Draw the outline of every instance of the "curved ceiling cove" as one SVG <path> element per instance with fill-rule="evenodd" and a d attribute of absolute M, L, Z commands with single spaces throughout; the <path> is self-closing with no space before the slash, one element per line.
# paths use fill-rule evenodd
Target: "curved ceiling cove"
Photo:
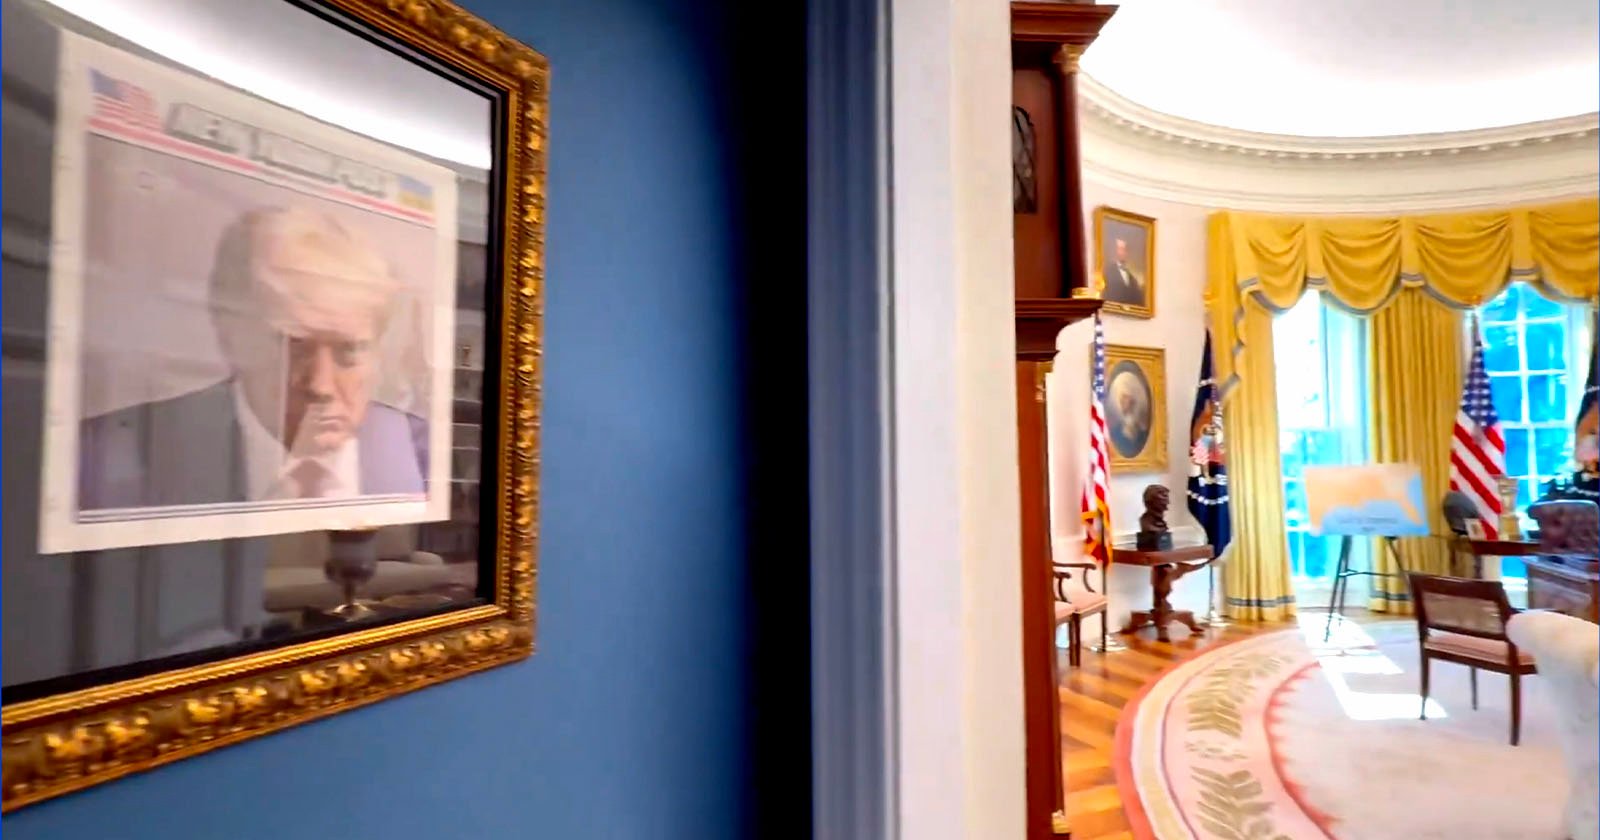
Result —
<path fill-rule="evenodd" d="M 1082 60 L 1082 71 L 1117 94 L 1144 107 L 1189 120 L 1247 131 L 1317 137 L 1368 137 L 1460 131 L 1521 124 L 1595 112 L 1600 104 L 1600 5 L 1591 0 L 1336 0 L 1122 0 L 1120 9 Z"/>

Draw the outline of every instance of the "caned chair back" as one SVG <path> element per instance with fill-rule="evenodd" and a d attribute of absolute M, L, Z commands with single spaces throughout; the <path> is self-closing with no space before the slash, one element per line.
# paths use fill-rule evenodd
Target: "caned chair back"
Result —
<path fill-rule="evenodd" d="M 1510 605 L 1503 586 L 1499 581 L 1480 580 L 1412 573 L 1408 578 L 1413 606 L 1421 635 L 1425 638 L 1430 629 L 1490 639 L 1506 640 L 1506 624 L 1515 611 Z"/>

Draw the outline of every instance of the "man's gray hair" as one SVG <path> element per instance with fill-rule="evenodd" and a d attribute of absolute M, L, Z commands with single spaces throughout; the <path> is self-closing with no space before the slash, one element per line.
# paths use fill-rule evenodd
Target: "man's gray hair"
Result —
<path fill-rule="evenodd" d="M 257 305 L 254 296 L 259 261 L 268 245 L 290 241 L 305 245 L 319 256 L 334 255 L 359 268 L 373 295 L 375 320 L 380 334 L 394 312 L 401 285 L 388 264 L 369 241 L 330 215 L 295 207 L 262 207 L 245 212 L 224 230 L 215 252 L 209 284 L 209 300 L 213 317 L 252 317 Z"/>

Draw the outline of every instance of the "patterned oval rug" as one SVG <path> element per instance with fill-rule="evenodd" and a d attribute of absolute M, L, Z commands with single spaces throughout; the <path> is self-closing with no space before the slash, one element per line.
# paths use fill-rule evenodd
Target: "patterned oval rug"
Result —
<path fill-rule="evenodd" d="M 1509 688 L 1506 676 L 1479 672 L 1479 709 L 1471 709 L 1467 668 L 1435 661 L 1427 720 L 1421 722 L 1416 629 L 1412 621 L 1337 625 L 1332 639 L 1324 645 L 1322 615 L 1307 615 L 1300 628 L 1266 633 L 1207 650 L 1167 671 L 1126 707 L 1118 724 L 1116 755 L 1118 781 L 1134 835 L 1140 838 L 1226 840 L 1422 840 L 1553 840 L 1564 836 L 1559 824 L 1567 790 L 1562 758 L 1540 677 L 1525 677 L 1521 745 L 1509 746 Z"/>

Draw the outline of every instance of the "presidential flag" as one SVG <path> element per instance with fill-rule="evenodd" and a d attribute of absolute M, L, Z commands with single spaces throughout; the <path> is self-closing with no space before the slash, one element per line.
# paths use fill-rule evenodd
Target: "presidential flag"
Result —
<path fill-rule="evenodd" d="M 1498 538 L 1502 505 L 1497 489 L 1498 479 L 1504 475 L 1505 443 L 1499 420 L 1493 405 L 1489 379 L 1486 372 L 1483 347 L 1476 323 L 1474 323 L 1471 358 L 1453 434 L 1450 464 L 1450 489 L 1461 492 L 1471 499 L 1476 507 L 1487 539 Z"/>
<path fill-rule="evenodd" d="M 1111 563 L 1110 537 L 1112 533 L 1109 505 L 1109 447 L 1104 403 L 1106 390 L 1106 361 L 1104 335 L 1100 317 L 1097 312 L 1094 317 L 1094 330 L 1092 376 L 1090 407 L 1090 440 L 1088 469 L 1081 500 L 1081 515 L 1085 525 L 1085 555 L 1092 558 L 1104 568 Z"/>
<path fill-rule="evenodd" d="M 1201 368 L 1191 420 L 1190 449 L 1190 465 L 1187 492 L 1188 509 L 1204 530 L 1216 556 L 1220 556 L 1231 541 L 1231 521 L 1220 393 L 1213 372 L 1211 335 L 1207 330 Z"/>

